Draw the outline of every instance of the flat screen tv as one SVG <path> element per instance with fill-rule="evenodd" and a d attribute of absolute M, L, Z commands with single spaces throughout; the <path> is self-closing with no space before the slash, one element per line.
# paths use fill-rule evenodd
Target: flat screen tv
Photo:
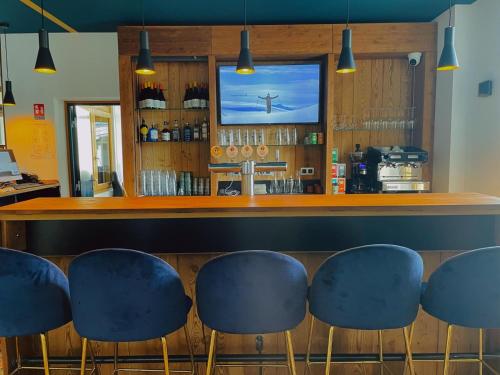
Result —
<path fill-rule="evenodd" d="M 315 62 L 313 63 L 304 63 L 264 65 L 257 65 L 255 74 L 249 75 L 236 74 L 234 65 L 219 65 L 218 70 L 218 107 L 219 125 L 264 125 L 287 124 L 320 124 L 321 112 L 321 63 Z"/>

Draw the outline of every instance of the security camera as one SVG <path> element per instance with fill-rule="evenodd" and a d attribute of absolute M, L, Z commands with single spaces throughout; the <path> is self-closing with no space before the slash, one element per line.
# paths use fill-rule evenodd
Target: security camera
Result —
<path fill-rule="evenodd" d="M 409 65 L 413 67 L 418 66 L 421 60 L 422 54 L 421 52 L 420 52 L 413 52 L 408 54 Z"/>

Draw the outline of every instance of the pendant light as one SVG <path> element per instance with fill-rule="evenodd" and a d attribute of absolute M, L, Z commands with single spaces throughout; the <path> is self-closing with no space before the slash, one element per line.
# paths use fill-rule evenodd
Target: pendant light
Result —
<path fill-rule="evenodd" d="M 1 24 L 0 26 L 3 30 L 4 35 L 5 53 L 5 61 L 6 67 L 7 79 L 5 83 L 5 91 L 3 99 L 3 105 L 6 106 L 15 106 L 16 104 L 13 94 L 12 89 L 12 83 L 9 78 L 8 57 L 7 41 L 6 36 L 6 31 L 9 26 L 9 25 L 5 23 L 6 24 Z"/>
<path fill-rule="evenodd" d="M 47 74 L 52 74 L 56 73 L 56 69 L 53 61 L 49 47 L 49 38 L 48 31 L 44 27 L 44 5 L 43 0 L 41 2 L 41 14 L 42 22 L 41 27 L 39 30 L 39 49 L 35 66 L 34 71 L 38 73 Z"/>
<path fill-rule="evenodd" d="M 440 71 L 446 71 L 459 69 L 459 64 L 455 48 L 455 28 L 452 24 L 452 1 L 450 0 L 449 7 L 449 25 L 445 28 L 444 43 L 443 49 L 440 58 L 437 70 Z"/>
<path fill-rule="evenodd" d="M 135 73 L 141 75 L 152 75 L 156 73 L 152 59 L 149 44 L 149 33 L 145 30 L 144 15 L 144 0 L 141 0 L 142 16 L 142 29 L 140 32 L 140 46 L 139 55 L 136 66 Z"/>
<path fill-rule="evenodd" d="M 348 73 L 352 73 L 356 71 L 356 66 L 352 50 L 352 31 L 349 27 L 349 20 L 350 12 L 349 5 L 349 0 L 347 0 L 347 14 L 346 27 L 342 33 L 342 48 L 338 63 L 337 69 L 337 73 L 341 73 L 344 74 Z"/>
<path fill-rule="evenodd" d="M 240 51 L 236 71 L 239 74 L 251 74 L 255 73 L 255 70 L 252 57 L 250 50 L 249 43 L 249 32 L 246 27 L 247 27 L 247 11 L 246 0 L 244 0 L 244 28 L 241 32 Z"/>

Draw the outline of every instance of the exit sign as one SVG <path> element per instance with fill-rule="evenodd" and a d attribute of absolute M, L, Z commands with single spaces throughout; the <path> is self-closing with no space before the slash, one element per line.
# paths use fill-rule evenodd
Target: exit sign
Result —
<path fill-rule="evenodd" d="M 34 118 L 37 120 L 45 120 L 45 109 L 44 104 L 34 104 L 33 107 L 34 114 Z"/>

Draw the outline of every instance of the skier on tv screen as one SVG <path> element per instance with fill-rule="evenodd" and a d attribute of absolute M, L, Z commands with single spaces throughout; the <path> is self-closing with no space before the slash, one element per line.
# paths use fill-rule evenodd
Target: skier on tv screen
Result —
<path fill-rule="evenodd" d="M 278 95 L 271 97 L 269 93 L 268 93 L 266 97 L 263 97 L 259 96 L 257 97 L 266 101 L 266 111 L 268 114 L 271 113 L 272 109 L 272 100 L 277 98 L 280 96 Z"/>

